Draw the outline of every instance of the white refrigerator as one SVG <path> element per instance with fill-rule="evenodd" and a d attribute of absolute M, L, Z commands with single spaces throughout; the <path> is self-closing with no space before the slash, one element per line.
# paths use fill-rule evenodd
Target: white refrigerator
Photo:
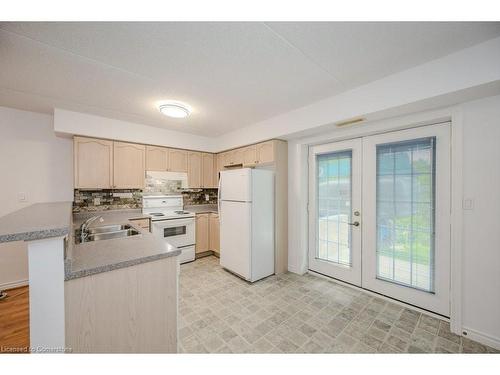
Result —
<path fill-rule="evenodd" d="M 275 249 L 274 230 L 274 172 L 270 170 L 243 168 L 220 172 L 219 189 L 220 248 L 220 263 L 222 267 L 248 281 L 253 282 L 274 274 Z"/>

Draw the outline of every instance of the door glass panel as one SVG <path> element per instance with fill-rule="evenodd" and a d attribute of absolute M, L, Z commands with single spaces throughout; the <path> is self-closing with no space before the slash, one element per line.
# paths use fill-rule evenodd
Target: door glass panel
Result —
<path fill-rule="evenodd" d="M 344 265 L 351 266 L 351 227 L 347 224 L 351 222 L 351 181 L 352 159 L 352 151 L 343 151 L 326 154 L 316 155 L 317 175 L 317 199 L 318 205 L 317 209 L 318 215 L 317 221 L 318 235 L 316 258 Z"/>
<path fill-rule="evenodd" d="M 434 219 L 435 197 L 435 137 L 421 139 L 380 145 L 377 146 L 377 179 L 376 183 L 377 195 L 377 278 L 389 281 L 434 293 Z"/>

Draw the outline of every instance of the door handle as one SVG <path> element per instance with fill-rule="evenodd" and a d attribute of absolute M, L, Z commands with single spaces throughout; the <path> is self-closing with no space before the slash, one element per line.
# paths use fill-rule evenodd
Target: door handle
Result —
<path fill-rule="evenodd" d="M 357 221 L 356 221 L 352 223 L 348 223 L 346 224 L 350 225 L 357 227 L 360 226 L 360 223 Z"/>

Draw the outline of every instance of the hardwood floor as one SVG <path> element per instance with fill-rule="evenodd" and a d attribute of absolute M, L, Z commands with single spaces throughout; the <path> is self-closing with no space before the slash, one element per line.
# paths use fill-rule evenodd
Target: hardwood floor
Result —
<path fill-rule="evenodd" d="M 8 296 L 5 300 L 0 300 L 0 353 L 26 353 L 29 349 L 29 286 L 7 290 Z"/>

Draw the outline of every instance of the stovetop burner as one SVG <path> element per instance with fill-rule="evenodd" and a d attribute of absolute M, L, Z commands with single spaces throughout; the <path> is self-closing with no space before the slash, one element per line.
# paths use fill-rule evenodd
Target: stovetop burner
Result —
<path fill-rule="evenodd" d="M 186 214 L 190 214 L 190 212 L 182 210 L 177 210 L 179 211 L 174 211 L 175 214 L 186 215 Z"/>
<path fill-rule="evenodd" d="M 166 216 L 162 213 L 150 213 L 149 215 L 157 217 Z"/>

